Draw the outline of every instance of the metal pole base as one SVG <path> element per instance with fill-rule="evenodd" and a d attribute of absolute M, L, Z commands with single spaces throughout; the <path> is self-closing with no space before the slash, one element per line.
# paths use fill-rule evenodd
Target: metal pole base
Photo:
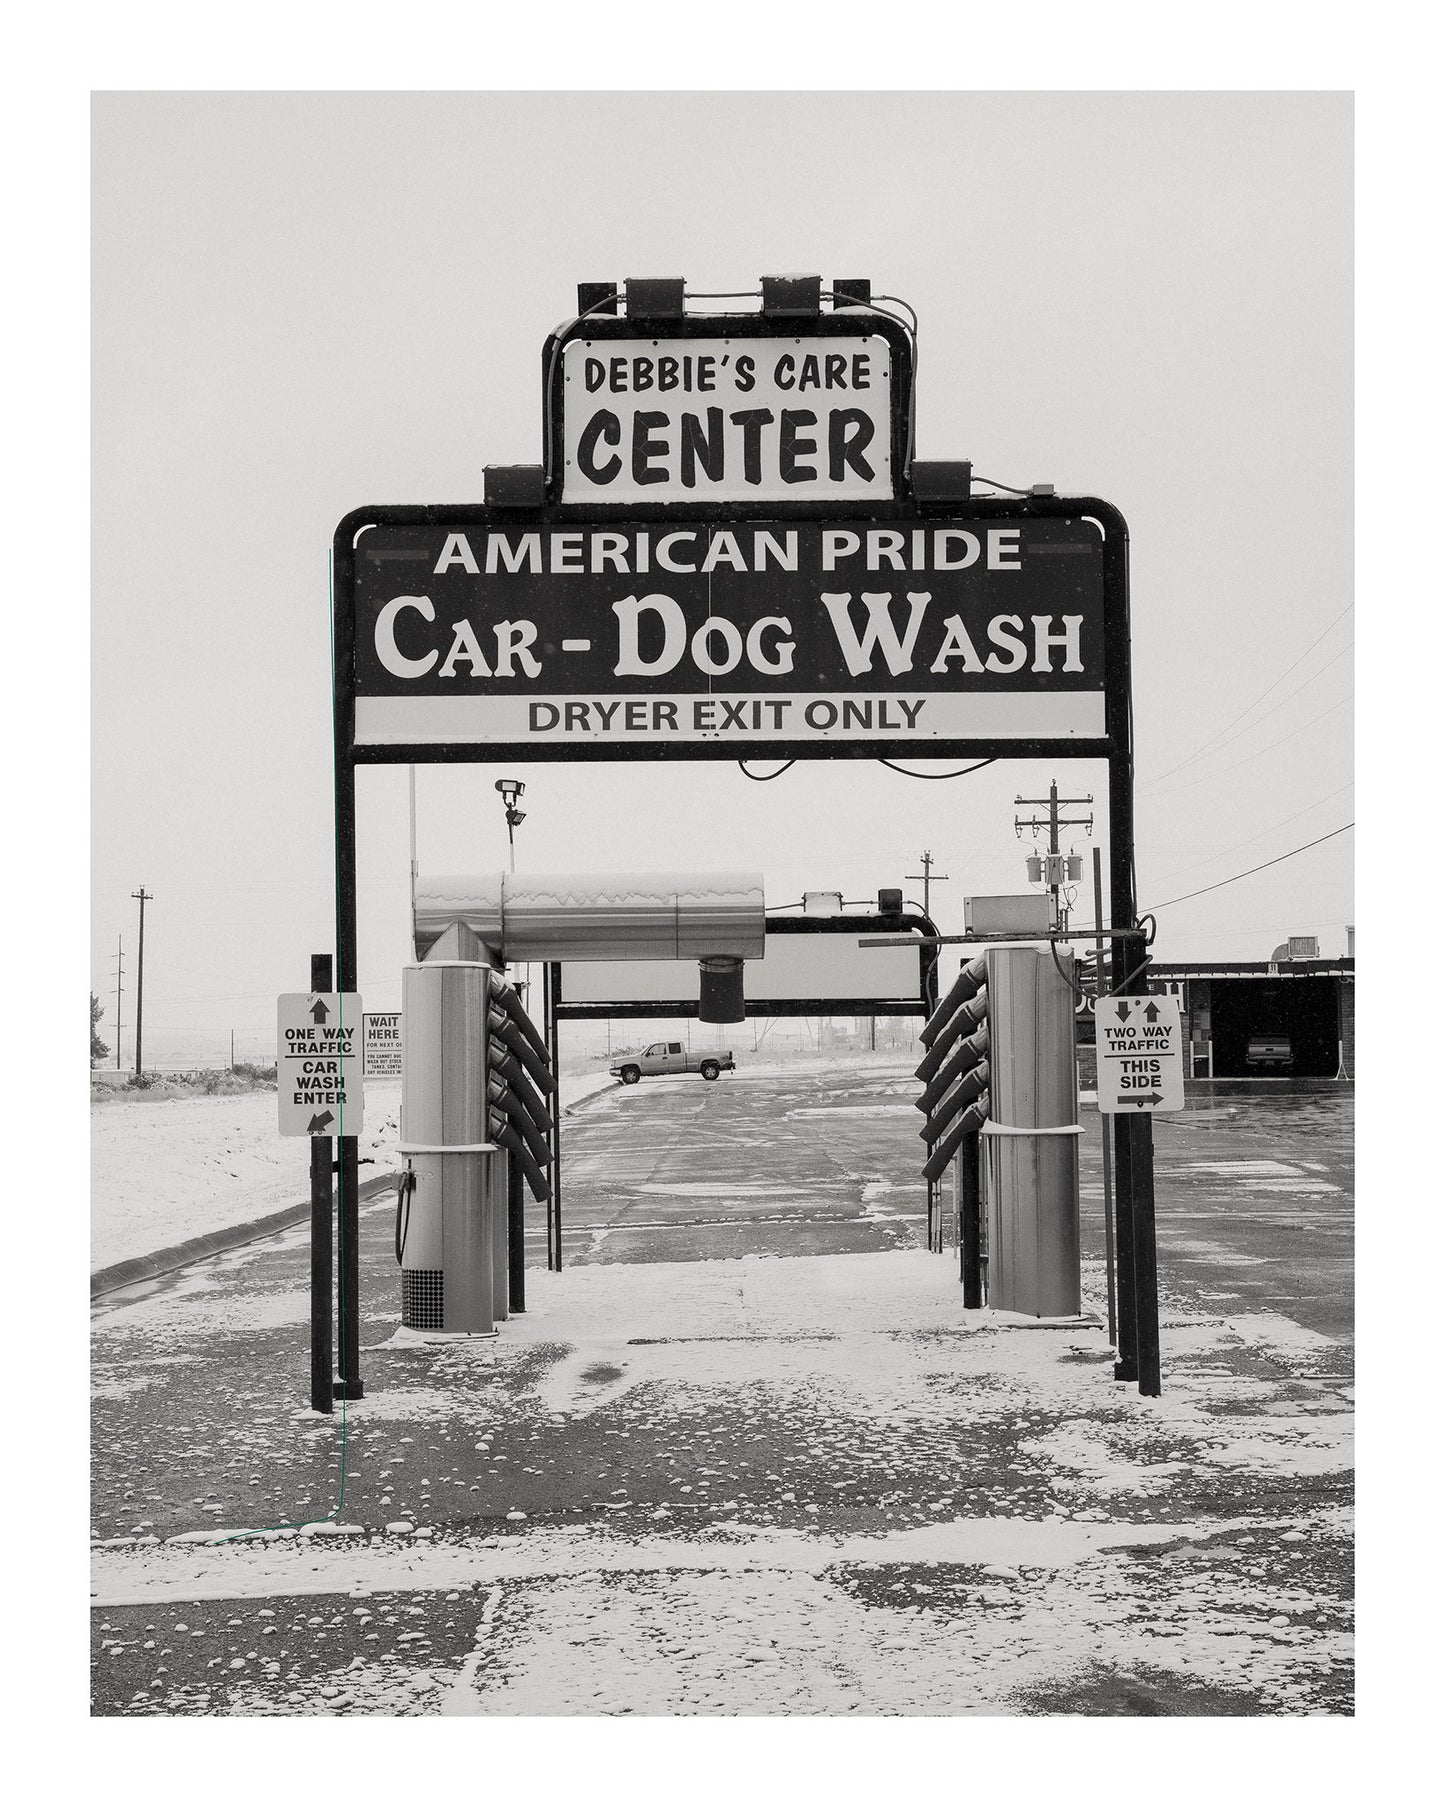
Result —
<path fill-rule="evenodd" d="M 342 1379 L 338 1379 L 333 1382 L 333 1398 L 338 1399 L 356 1400 L 364 1397 L 364 1386 L 362 1380 L 349 1381 Z"/>

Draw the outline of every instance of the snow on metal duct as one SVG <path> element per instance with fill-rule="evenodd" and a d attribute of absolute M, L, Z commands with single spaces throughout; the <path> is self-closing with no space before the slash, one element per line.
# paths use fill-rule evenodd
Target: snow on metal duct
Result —
<path fill-rule="evenodd" d="M 765 933 L 763 878 L 757 873 L 634 873 L 516 874 L 500 872 L 481 875 L 447 875 L 417 880 L 414 928 L 418 960 L 453 923 L 462 922 L 502 961 L 632 960 L 739 960 L 763 957 Z"/>

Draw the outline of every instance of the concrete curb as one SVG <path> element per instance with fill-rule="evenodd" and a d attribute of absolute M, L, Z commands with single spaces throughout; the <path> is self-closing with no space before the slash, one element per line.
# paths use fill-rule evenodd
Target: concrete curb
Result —
<path fill-rule="evenodd" d="M 133 1257 L 97 1271 L 90 1276 L 90 1294 L 92 1301 L 105 1294 L 177 1271 L 195 1262 L 261 1240 L 309 1219 L 310 1201 L 259 1218 L 213 1231 L 145 1256 Z M 376 1176 L 359 1185 L 358 1202 L 367 1200 L 397 1183 L 396 1173 Z"/>

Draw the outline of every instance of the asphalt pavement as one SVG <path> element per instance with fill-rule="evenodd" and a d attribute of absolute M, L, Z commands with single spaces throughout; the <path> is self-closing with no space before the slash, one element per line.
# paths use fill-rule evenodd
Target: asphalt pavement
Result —
<path fill-rule="evenodd" d="M 1107 1343 L 1098 1116 L 1083 1108 L 1086 1320 L 1058 1327 L 962 1311 L 955 1256 L 926 1254 L 916 1090 L 904 1059 L 878 1057 L 656 1081 L 603 1093 L 571 1113 L 563 1135 L 564 1274 L 545 1272 L 540 1210 L 529 1225 L 529 1310 L 489 1340 L 461 1346 L 403 1334 L 389 1199 L 362 1207 L 363 1401 L 329 1420 L 307 1411 L 307 1252 L 304 1226 L 98 1302 L 93 1314 L 93 1711 L 99 1714 L 947 1712 L 1133 1714 L 1350 1712 L 1352 1580 L 1348 1435 L 1351 1366 L 1352 1090 L 1193 1088 L 1184 1114 L 1155 1120 L 1165 1399 L 1148 1403 L 1113 1380 Z M 209 1540 L 272 1526 L 263 1539 Z"/>

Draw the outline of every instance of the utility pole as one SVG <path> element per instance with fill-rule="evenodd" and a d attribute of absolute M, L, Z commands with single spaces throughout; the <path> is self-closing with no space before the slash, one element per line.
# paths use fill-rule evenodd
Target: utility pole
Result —
<path fill-rule="evenodd" d="M 147 894 L 143 884 L 138 892 L 130 894 L 139 901 L 139 923 L 137 969 L 136 1054 L 135 1072 L 138 1077 L 142 1074 L 142 1032 L 143 986 L 144 908 L 147 901 L 154 901 L 154 894 Z"/>
<path fill-rule="evenodd" d="M 1059 798 L 1056 782 L 1051 782 L 1047 799 L 1016 796 L 1016 805 L 1048 807 L 1048 820 L 1015 818 L 1016 836 L 1028 827 L 1035 835 L 1045 827 L 1049 833 L 1048 864 L 1041 874 L 1053 898 L 1055 926 L 1061 930 L 1067 929 L 1068 909 L 1060 905 L 1059 896 L 1064 877 L 1059 838 L 1059 828 L 1078 825 L 1091 834 L 1093 826 L 1092 814 L 1087 818 L 1066 818 L 1059 814 L 1060 806 L 1092 805 L 1092 795 L 1081 798 Z M 1077 876 L 1082 877 L 1082 861 Z M 1030 874 L 1031 882 L 1039 881 Z"/>
<path fill-rule="evenodd" d="M 948 882 L 949 875 L 944 874 L 930 875 L 933 862 L 931 851 L 925 850 L 921 856 L 921 863 L 924 869 L 921 874 L 905 875 L 908 879 L 921 879 L 923 884 L 923 914 L 931 920 L 930 899 L 930 886 L 932 882 Z"/>
<path fill-rule="evenodd" d="M 121 1046 L 121 1009 L 123 958 L 123 938 L 118 935 L 116 974 L 116 1069 L 120 1070 L 122 1061 Z"/>

